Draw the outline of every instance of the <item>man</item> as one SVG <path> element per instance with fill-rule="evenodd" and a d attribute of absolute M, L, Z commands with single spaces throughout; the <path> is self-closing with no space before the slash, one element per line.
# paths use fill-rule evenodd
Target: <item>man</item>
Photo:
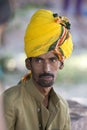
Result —
<path fill-rule="evenodd" d="M 71 35 L 69 31 L 70 25 L 67 18 L 58 16 L 59 15 L 55 14 L 49 10 L 39 9 L 41 10 L 36 11 L 34 15 L 32 17 L 28 26 L 26 30 L 25 37 L 25 52 L 27 57 L 25 61 L 27 69 L 31 72 L 30 73 L 22 78 L 22 79 L 18 84 L 18 85 L 9 89 L 4 92 L 4 107 L 7 130 L 70 130 L 70 120 L 68 106 L 65 100 L 54 92 L 53 85 L 55 81 L 57 74 L 58 70 L 63 68 L 64 63 L 64 59 L 70 56 L 71 53 L 73 48 L 72 42 Z"/>

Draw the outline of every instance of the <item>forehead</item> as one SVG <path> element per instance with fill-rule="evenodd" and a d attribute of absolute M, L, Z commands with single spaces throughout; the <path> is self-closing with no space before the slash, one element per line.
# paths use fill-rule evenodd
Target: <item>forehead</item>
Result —
<path fill-rule="evenodd" d="M 48 51 L 50 52 L 37 56 L 44 59 L 45 59 L 53 57 L 57 57 L 52 51 Z"/>

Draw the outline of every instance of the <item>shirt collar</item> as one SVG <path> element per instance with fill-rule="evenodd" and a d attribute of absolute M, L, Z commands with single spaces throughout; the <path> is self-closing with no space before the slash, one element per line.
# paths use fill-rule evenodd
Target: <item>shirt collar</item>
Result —
<path fill-rule="evenodd" d="M 44 97 L 41 93 L 36 87 L 33 82 L 32 77 L 31 79 L 26 81 L 26 85 L 28 93 L 32 95 L 35 99 L 41 102 L 44 100 Z"/>
<path fill-rule="evenodd" d="M 41 93 L 36 87 L 33 82 L 32 78 L 26 81 L 26 86 L 28 93 L 32 95 L 37 101 L 43 102 L 44 98 L 44 97 Z M 52 88 L 50 92 L 50 99 L 53 100 L 53 101 L 56 105 L 57 102 L 59 102 L 59 98 L 55 92 L 53 88 Z"/>

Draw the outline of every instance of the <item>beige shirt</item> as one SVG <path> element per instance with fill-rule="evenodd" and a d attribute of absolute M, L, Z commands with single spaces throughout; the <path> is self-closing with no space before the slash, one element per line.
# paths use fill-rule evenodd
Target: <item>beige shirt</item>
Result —
<path fill-rule="evenodd" d="M 50 94 L 50 98 L 48 108 L 48 110 L 43 104 L 44 97 L 34 85 L 32 81 L 32 79 L 24 81 L 21 82 L 16 86 L 9 89 L 4 92 L 4 113 L 6 121 L 7 129 L 8 130 L 70 130 L 70 119 L 69 115 L 68 106 L 65 100 L 63 99 L 59 96 L 57 96 L 53 89 L 51 90 Z"/>

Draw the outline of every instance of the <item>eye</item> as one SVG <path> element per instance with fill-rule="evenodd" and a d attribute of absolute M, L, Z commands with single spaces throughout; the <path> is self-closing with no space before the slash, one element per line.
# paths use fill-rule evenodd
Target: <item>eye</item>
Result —
<path fill-rule="evenodd" d="M 38 63 L 42 63 L 43 60 L 41 58 L 37 57 L 36 59 L 35 57 L 35 62 Z"/>
<path fill-rule="evenodd" d="M 54 57 L 52 57 L 51 59 L 50 57 L 50 62 L 53 62 L 54 63 L 58 61 L 58 58 Z"/>

